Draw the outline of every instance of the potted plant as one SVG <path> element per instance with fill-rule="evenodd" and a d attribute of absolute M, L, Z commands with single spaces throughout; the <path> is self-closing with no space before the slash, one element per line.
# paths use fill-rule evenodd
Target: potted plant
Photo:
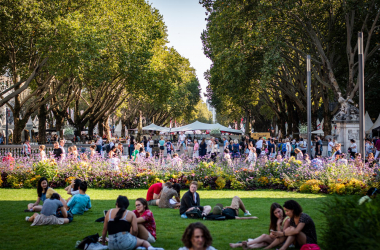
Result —
<path fill-rule="evenodd" d="M 210 136 L 215 137 L 220 137 L 221 135 L 220 129 L 212 129 L 210 132 Z"/>

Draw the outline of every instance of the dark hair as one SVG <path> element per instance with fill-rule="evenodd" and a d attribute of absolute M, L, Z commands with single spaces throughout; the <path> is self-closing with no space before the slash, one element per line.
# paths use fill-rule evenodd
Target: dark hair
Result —
<path fill-rule="evenodd" d="M 369 196 L 380 194 L 380 190 L 376 188 L 372 187 L 367 191 L 366 195 Z"/>
<path fill-rule="evenodd" d="M 203 232 L 203 236 L 205 239 L 204 247 L 206 248 L 212 245 L 212 238 L 210 233 L 206 226 L 199 222 L 194 222 L 196 223 L 192 223 L 186 228 L 184 233 L 182 237 L 182 241 L 185 246 L 186 247 L 190 249 L 192 246 L 191 239 L 194 233 L 195 229 L 201 229 Z"/>
<path fill-rule="evenodd" d="M 293 210 L 293 217 L 295 216 L 299 216 L 302 212 L 302 208 L 299 203 L 294 200 L 289 200 L 284 203 L 283 207 L 289 210 Z"/>
<path fill-rule="evenodd" d="M 79 186 L 80 190 L 83 190 L 81 191 L 86 192 L 87 188 L 87 183 L 88 182 L 85 181 L 81 182 Z"/>
<path fill-rule="evenodd" d="M 273 229 L 271 230 L 277 231 L 277 222 L 278 218 L 274 215 L 274 211 L 278 208 L 280 208 L 282 210 L 284 217 L 285 215 L 285 213 L 283 208 L 280 204 L 276 203 L 272 203 L 271 207 L 270 208 L 270 225 L 269 230 Z"/>
<path fill-rule="evenodd" d="M 80 179 L 76 179 L 75 178 L 74 183 L 73 191 L 77 191 L 82 181 Z M 86 188 L 87 190 L 87 187 Z"/>
<path fill-rule="evenodd" d="M 147 203 L 146 199 L 142 198 L 137 198 L 136 201 L 139 201 L 143 206 L 144 208 L 145 206 L 145 210 L 149 210 L 148 201 Z"/>
<path fill-rule="evenodd" d="M 42 195 L 42 193 L 46 193 L 47 189 L 49 185 L 48 181 L 46 177 L 41 177 L 39 181 L 38 182 L 37 187 L 37 191 L 38 197 L 41 197 Z M 48 182 L 47 183 L 47 187 L 46 190 L 43 190 L 42 186 L 41 188 L 41 183 L 44 181 Z M 46 192 L 43 192 L 44 191 Z"/>
<path fill-rule="evenodd" d="M 177 183 L 174 183 L 172 187 L 173 187 L 173 188 L 178 194 L 179 197 L 180 195 L 181 185 Z"/>
<path fill-rule="evenodd" d="M 116 204 L 118 206 L 119 210 L 116 215 L 114 219 L 114 221 L 119 221 L 122 217 L 122 216 L 128 207 L 129 205 L 129 201 L 127 197 L 119 195 L 117 199 Z"/>
<path fill-rule="evenodd" d="M 60 200 L 60 195 L 58 193 L 54 193 L 52 194 L 50 199 L 52 200 L 57 199 L 55 200 Z"/>
<path fill-rule="evenodd" d="M 201 143 L 202 145 L 205 144 L 205 138 L 203 138 Z"/>
<path fill-rule="evenodd" d="M 355 143 L 355 140 L 353 139 L 349 140 L 353 143 Z"/>
<path fill-rule="evenodd" d="M 228 149 L 224 149 L 224 153 L 229 153 L 229 150 Z"/>
<path fill-rule="evenodd" d="M 144 152 L 144 147 L 140 147 L 139 151 L 140 153 Z"/>
<path fill-rule="evenodd" d="M 170 182 L 166 182 L 164 185 L 169 188 L 172 188 L 172 183 Z"/>

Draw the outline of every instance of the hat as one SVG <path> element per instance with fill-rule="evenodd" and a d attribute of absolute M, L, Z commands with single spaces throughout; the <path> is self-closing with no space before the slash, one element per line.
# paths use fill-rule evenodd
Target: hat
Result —
<path fill-rule="evenodd" d="M 211 212 L 215 215 L 221 215 L 222 213 L 223 205 L 221 204 L 216 204 L 213 209 L 213 212 Z"/>

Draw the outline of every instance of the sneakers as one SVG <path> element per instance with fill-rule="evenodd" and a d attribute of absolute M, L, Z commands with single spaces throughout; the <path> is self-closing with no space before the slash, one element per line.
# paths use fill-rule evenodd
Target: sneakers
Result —
<path fill-rule="evenodd" d="M 247 209 L 246 212 L 245 211 L 244 216 L 250 216 L 251 215 L 249 211 Z"/>
<path fill-rule="evenodd" d="M 28 222 L 30 218 L 28 215 L 26 218 L 25 216 L 25 221 L 27 221 Z"/>
<path fill-rule="evenodd" d="M 181 217 L 182 218 L 187 219 L 188 217 L 187 218 L 186 214 L 182 214 Z"/>
<path fill-rule="evenodd" d="M 27 209 L 25 209 L 24 212 L 33 212 L 33 210 Z"/>

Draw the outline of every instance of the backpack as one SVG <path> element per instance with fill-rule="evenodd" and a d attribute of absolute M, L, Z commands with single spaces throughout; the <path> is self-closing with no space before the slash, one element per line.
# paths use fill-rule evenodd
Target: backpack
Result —
<path fill-rule="evenodd" d="M 85 237 L 76 247 L 76 248 L 81 249 L 85 249 L 86 243 L 87 245 L 87 249 L 91 242 L 92 243 L 97 243 L 99 239 L 99 235 L 98 233 L 96 234 Z"/>
<path fill-rule="evenodd" d="M 282 152 L 286 152 L 287 151 L 286 148 L 286 143 L 282 143 L 284 144 L 281 144 L 281 150 Z"/>
<path fill-rule="evenodd" d="M 193 209 L 191 210 L 187 212 L 186 211 L 186 215 L 188 218 L 197 219 L 202 218 L 202 212 L 200 210 L 196 209 Z"/>
<path fill-rule="evenodd" d="M 291 144 L 292 149 L 291 152 L 292 153 L 294 153 L 294 151 L 296 147 L 296 145 L 295 144 Z"/>

